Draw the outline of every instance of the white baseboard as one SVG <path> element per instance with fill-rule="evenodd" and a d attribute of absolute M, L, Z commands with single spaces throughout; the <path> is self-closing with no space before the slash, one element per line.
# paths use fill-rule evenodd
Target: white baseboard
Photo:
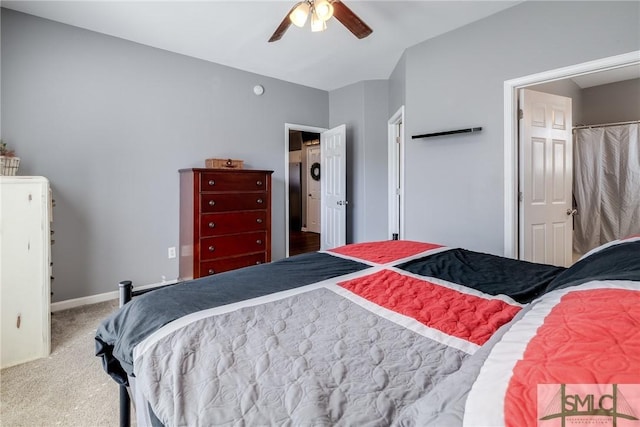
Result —
<path fill-rule="evenodd" d="M 82 306 L 92 304 L 113 300 L 119 298 L 119 290 L 90 296 L 51 303 L 50 308 L 51 312 L 55 312 Z M 177 279 L 135 287 L 136 290 L 143 290 L 166 285 L 177 283 Z"/>

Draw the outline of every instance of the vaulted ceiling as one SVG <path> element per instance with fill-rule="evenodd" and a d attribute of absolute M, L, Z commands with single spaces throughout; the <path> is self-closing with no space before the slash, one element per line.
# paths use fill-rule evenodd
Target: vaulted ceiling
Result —
<path fill-rule="evenodd" d="M 374 30 L 370 36 L 361 40 L 356 38 L 334 18 L 328 21 L 325 32 L 311 33 L 308 22 L 305 28 L 291 26 L 281 40 L 273 43 L 266 42 L 297 0 L 277 1 L 221 1 L 211 0 L 189 1 L 62 1 L 55 0 L 37 1 L 2 0 L 2 6 L 48 19 L 244 70 L 324 90 L 331 90 L 363 80 L 387 79 L 406 48 L 516 5 L 521 1 L 388 1 L 344 0 L 345 4 Z"/>

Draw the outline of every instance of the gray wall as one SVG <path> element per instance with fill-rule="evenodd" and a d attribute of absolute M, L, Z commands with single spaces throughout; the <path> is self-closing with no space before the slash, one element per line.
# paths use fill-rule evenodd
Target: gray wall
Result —
<path fill-rule="evenodd" d="M 639 26 L 639 2 L 536 2 L 526 2 L 487 18 L 412 47 L 406 51 L 406 237 L 460 246 L 502 255 L 504 249 L 504 218 L 503 84 L 506 80 L 640 49 Z M 482 133 L 417 140 L 412 140 L 411 135 L 466 127 L 483 126 Z"/>
<path fill-rule="evenodd" d="M 406 104 L 406 51 L 396 65 L 389 78 L 389 110 L 391 116 L 396 113 L 402 106 Z"/>
<path fill-rule="evenodd" d="M 273 259 L 284 257 L 284 123 L 329 127 L 329 97 L 327 92 L 272 79 L 42 19 L 2 8 L 2 138 L 11 145 L 22 159 L 19 175 L 43 175 L 50 179 L 56 204 L 54 215 L 55 244 L 52 249 L 54 265 L 53 302 L 113 291 L 118 280 L 131 279 L 139 285 L 177 278 L 177 259 L 167 260 L 167 247 L 178 246 L 178 169 L 204 166 L 204 158 L 217 157 L 243 159 L 248 168 L 273 169 Z M 259 98 L 251 90 L 255 84 L 263 84 L 266 92 Z"/>
<path fill-rule="evenodd" d="M 347 127 L 347 195 L 349 202 L 347 213 L 347 239 L 348 243 L 385 239 L 387 234 L 387 145 L 388 99 L 389 89 L 387 81 L 374 80 L 376 81 L 364 81 L 329 92 L 330 116 L 330 126 L 334 127 L 345 123 Z"/>
<path fill-rule="evenodd" d="M 364 186 L 364 210 L 361 217 L 356 218 L 356 223 L 363 223 L 363 234 L 359 241 L 367 241 L 386 240 L 388 235 L 388 121 L 393 112 L 388 111 L 389 97 L 389 86 L 388 81 L 377 80 L 364 82 L 364 103 L 365 115 L 363 149 L 364 176 L 357 177 L 358 182 L 362 182 Z"/>
<path fill-rule="evenodd" d="M 597 124 L 612 123 L 636 120 L 640 120 L 640 79 L 633 79 L 615 83 L 583 89 L 582 94 L 584 114 L 580 123 L 585 124 Z"/>

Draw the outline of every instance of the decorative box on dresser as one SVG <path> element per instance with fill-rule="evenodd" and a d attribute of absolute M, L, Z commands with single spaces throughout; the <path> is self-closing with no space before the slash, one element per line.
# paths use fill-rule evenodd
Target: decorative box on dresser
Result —
<path fill-rule="evenodd" d="M 48 356 L 50 351 L 51 236 L 52 203 L 49 182 L 46 178 L 34 176 L 0 176 L 0 365 L 0 369 Z"/>
<path fill-rule="evenodd" d="M 274 171 L 258 170 L 236 170 L 195 168 L 180 170 L 180 258 L 179 270 L 180 279 L 196 278 L 253 265 L 262 264 L 271 260 L 271 175 Z"/>

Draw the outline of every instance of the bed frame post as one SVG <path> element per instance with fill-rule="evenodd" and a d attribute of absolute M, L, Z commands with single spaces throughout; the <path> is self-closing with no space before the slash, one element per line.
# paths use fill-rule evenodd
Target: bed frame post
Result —
<path fill-rule="evenodd" d="M 120 407 L 120 427 L 130 427 L 130 398 L 128 392 L 127 387 L 123 385 L 119 385 Z"/>
<path fill-rule="evenodd" d="M 131 413 L 130 408 L 130 398 L 126 385 L 119 385 L 120 409 L 120 427 L 130 427 L 131 421 L 130 417 Z M 132 299 L 132 293 L 133 287 L 131 281 L 127 280 L 119 282 L 119 304 L 121 308 Z"/>
<path fill-rule="evenodd" d="M 132 292 L 133 288 L 131 280 L 126 280 L 119 282 L 119 306 L 122 307 L 132 299 Z"/>

